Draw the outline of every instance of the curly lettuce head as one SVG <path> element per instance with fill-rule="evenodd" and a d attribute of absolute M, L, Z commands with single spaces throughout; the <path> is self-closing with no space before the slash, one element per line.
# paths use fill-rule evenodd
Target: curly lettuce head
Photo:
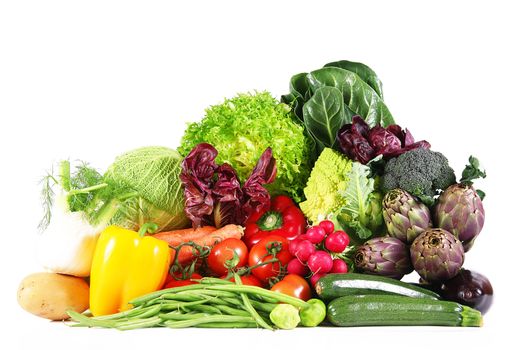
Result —
<path fill-rule="evenodd" d="M 217 163 L 229 163 L 237 172 L 241 181 L 245 181 L 253 169 L 261 155 L 267 147 L 271 147 L 277 162 L 277 176 L 274 182 L 267 187 L 271 194 L 288 194 L 298 201 L 303 197 L 303 189 L 306 183 L 312 165 L 313 147 L 309 138 L 305 136 L 303 126 L 294 120 L 287 105 L 280 103 L 267 92 L 259 92 L 252 94 L 240 94 L 233 98 L 227 99 L 221 104 L 212 106 L 207 109 L 205 117 L 199 122 L 190 124 L 185 132 L 178 150 L 184 157 L 198 144 L 204 142 L 211 144 L 218 150 Z"/>

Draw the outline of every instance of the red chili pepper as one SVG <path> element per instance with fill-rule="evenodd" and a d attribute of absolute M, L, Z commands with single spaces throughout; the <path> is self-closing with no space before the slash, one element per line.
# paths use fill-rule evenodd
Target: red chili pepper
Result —
<path fill-rule="evenodd" d="M 270 209 L 259 211 L 254 213 L 247 219 L 246 224 L 245 234 L 243 238 L 249 249 L 263 238 L 269 235 L 275 234 L 286 238 L 292 240 L 304 232 L 306 227 L 306 220 L 302 212 L 289 197 L 283 195 L 279 195 L 272 198 Z"/>

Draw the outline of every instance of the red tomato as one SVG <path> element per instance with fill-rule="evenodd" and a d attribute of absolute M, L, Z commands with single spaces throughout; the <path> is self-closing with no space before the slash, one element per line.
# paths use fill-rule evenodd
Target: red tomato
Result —
<path fill-rule="evenodd" d="M 272 286 L 271 290 L 278 292 L 301 299 L 306 301 L 310 299 L 312 294 L 311 289 L 307 281 L 303 277 L 293 274 L 291 274 L 286 276 L 279 282 Z"/>
<path fill-rule="evenodd" d="M 253 275 L 242 275 L 244 276 L 240 276 L 242 284 L 245 285 L 261 287 L 263 287 L 263 283 L 256 277 Z M 229 280 L 230 281 L 235 282 L 235 280 L 232 276 Z M 226 276 L 222 277 L 225 278 Z"/>
<path fill-rule="evenodd" d="M 228 238 L 219 243 L 213 247 L 207 259 L 208 265 L 212 271 L 218 275 L 222 275 L 227 274 L 228 271 L 225 265 L 226 262 L 234 257 L 234 251 L 236 252 L 239 258 L 239 262 L 235 266 L 242 266 L 246 265 L 248 258 L 248 249 L 243 241 L 239 239 L 235 238 Z"/>
<path fill-rule="evenodd" d="M 189 279 L 201 279 L 202 277 L 201 275 L 197 273 L 193 273 L 190 278 L 186 279 L 181 279 L 183 274 L 179 272 L 175 274 L 175 279 L 169 272 L 166 279 L 164 284 L 163 289 L 176 287 L 194 284 L 196 284 L 199 282 L 192 281 Z"/>
<path fill-rule="evenodd" d="M 264 283 L 268 283 L 270 279 L 278 276 L 281 271 L 281 267 L 285 271 L 286 264 L 293 258 L 292 254 L 288 251 L 288 241 L 285 237 L 277 235 L 269 235 L 260 240 L 257 244 L 252 247 L 249 254 L 249 266 L 254 266 L 273 259 L 272 255 L 269 251 L 273 250 L 278 251 L 275 256 L 280 262 L 276 262 L 270 263 L 257 267 L 252 270 L 252 274 Z"/>

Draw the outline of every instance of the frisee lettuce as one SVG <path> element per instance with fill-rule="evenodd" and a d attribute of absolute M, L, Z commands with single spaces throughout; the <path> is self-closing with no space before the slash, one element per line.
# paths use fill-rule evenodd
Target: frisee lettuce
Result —
<path fill-rule="evenodd" d="M 277 176 L 274 182 L 267 187 L 272 195 L 284 193 L 290 195 L 297 201 L 302 200 L 303 192 L 313 161 L 313 143 L 305 135 L 303 126 L 294 120 L 287 105 L 280 103 L 267 92 L 240 94 L 233 98 L 227 99 L 221 104 L 212 106 L 207 109 L 205 117 L 200 121 L 189 125 L 182 139 L 179 150 L 184 157 L 198 144 L 204 142 L 213 145 L 218 151 L 217 163 L 229 163 L 237 172 L 242 183 L 251 173 L 260 156 L 267 147 L 271 147 L 273 154 L 277 161 Z"/>

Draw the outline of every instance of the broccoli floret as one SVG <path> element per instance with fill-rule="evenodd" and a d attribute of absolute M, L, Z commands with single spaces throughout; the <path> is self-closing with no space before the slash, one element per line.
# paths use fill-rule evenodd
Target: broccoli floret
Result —
<path fill-rule="evenodd" d="M 424 202 L 429 205 L 434 202 L 434 198 L 440 191 L 445 189 L 452 184 L 456 182 L 456 178 L 453 169 L 449 166 L 447 158 L 441 153 L 422 148 L 418 148 L 405 153 L 397 157 L 387 161 L 381 185 L 384 192 L 397 188 L 401 188 L 418 197 Z"/>

